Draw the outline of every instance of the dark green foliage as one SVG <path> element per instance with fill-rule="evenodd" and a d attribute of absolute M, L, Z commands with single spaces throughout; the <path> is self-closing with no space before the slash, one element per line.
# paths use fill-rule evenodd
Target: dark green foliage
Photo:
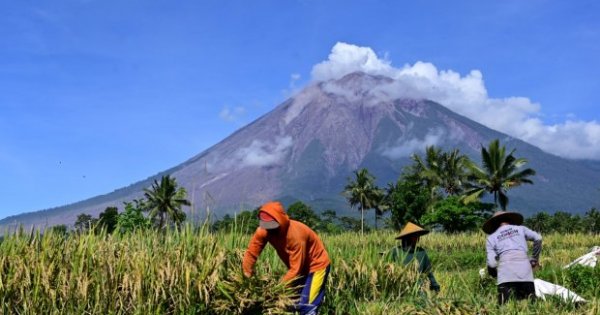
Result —
<path fill-rule="evenodd" d="M 232 216 L 228 214 L 224 216 L 221 220 L 214 222 L 211 228 L 213 231 L 218 232 L 222 231 L 229 232 L 240 232 L 246 234 L 250 234 L 255 232 L 259 225 L 258 214 L 259 208 L 251 211 L 242 211 Z"/>
<path fill-rule="evenodd" d="M 583 221 L 583 226 L 585 231 L 590 233 L 599 234 L 600 232 L 600 212 L 595 208 L 593 208 L 586 212 Z"/>
<path fill-rule="evenodd" d="M 147 201 L 147 208 L 150 217 L 157 226 L 158 228 L 163 229 L 169 221 L 175 225 L 178 225 L 185 221 L 186 216 L 182 209 L 184 205 L 188 206 L 192 204 L 187 200 L 187 191 L 183 188 L 178 188 L 178 186 L 175 179 L 168 175 L 162 177 L 160 183 L 155 180 L 151 188 L 152 189 L 144 189 L 144 194 Z"/>
<path fill-rule="evenodd" d="M 466 155 L 461 154 L 459 150 L 455 149 L 449 152 L 444 152 L 439 148 L 434 146 L 430 146 L 426 148 L 424 159 L 416 154 L 412 154 L 413 165 L 408 168 L 410 173 L 421 181 L 430 190 L 432 201 L 442 193 L 446 195 L 457 195 L 464 191 L 467 178 L 467 165 L 470 161 Z"/>
<path fill-rule="evenodd" d="M 98 222 L 98 218 L 93 218 L 91 215 L 82 213 L 78 215 L 76 220 L 74 224 L 74 227 L 76 231 L 81 233 L 86 232 L 94 228 Z"/>
<path fill-rule="evenodd" d="M 317 232 L 324 232 L 330 234 L 337 234 L 346 231 L 360 231 L 361 227 L 361 221 L 355 218 L 343 216 L 339 218 L 334 210 L 325 210 L 320 216 L 315 213 L 311 207 L 299 201 L 289 206 L 286 212 L 290 218 L 302 222 Z M 259 208 L 252 211 L 243 211 L 234 215 L 234 216 L 227 214 L 220 220 L 215 221 L 212 225 L 211 230 L 215 232 L 240 232 L 246 234 L 254 233 L 258 227 L 259 222 L 258 217 Z"/>
<path fill-rule="evenodd" d="M 575 232 L 596 234 L 600 233 L 600 212 L 594 208 L 592 208 L 582 216 L 560 211 L 551 215 L 545 212 L 539 212 L 525 220 L 523 224 L 534 230 L 543 233 L 555 232 L 564 234 L 567 233 L 577 233 Z"/>
<path fill-rule="evenodd" d="M 236 230 L 248 234 L 253 233 L 257 229 L 259 224 L 258 215 L 259 210 L 258 208 L 251 211 L 243 211 L 237 215 L 235 219 L 238 220 L 234 226 L 238 226 Z"/>
<path fill-rule="evenodd" d="M 346 231 L 356 231 L 354 232 L 363 231 L 370 231 L 369 227 L 362 224 L 361 220 L 352 217 L 342 216 L 343 217 L 339 217 L 339 223 L 342 229 Z"/>
<path fill-rule="evenodd" d="M 324 232 L 331 234 L 341 233 L 344 229 L 342 227 L 339 223 L 339 218 L 337 217 L 337 213 L 333 210 L 326 210 L 321 213 L 321 221 L 318 230 Z"/>
<path fill-rule="evenodd" d="M 492 214 L 493 204 L 476 202 L 465 204 L 461 201 L 460 197 L 455 196 L 451 196 L 443 200 L 436 202 L 433 207 L 433 211 L 424 215 L 421 222 L 426 225 L 442 227 L 445 232 L 453 233 L 477 230 L 485 220 L 488 217 Z"/>
<path fill-rule="evenodd" d="M 98 224 L 98 228 L 105 229 L 108 234 L 112 233 L 116 228 L 118 221 L 119 212 L 118 214 L 118 208 L 114 207 L 107 207 L 104 211 L 99 214 Z"/>
<path fill-rule="evenodd" d="M 581 219 L 578 215 L 574 215 L 570 213 L 560 211 L 553 214 L 550 225 L 554 231 L 562 234 L 573 233 L 579 231 L 582 227 L 581 223 Z"/>
<path fill-rule="evenodd" d="M 118 215 L 117 221 L 119 230 L 122 234 L 123 233 L 131 232 L 137 229 L 143 229 L 150 228 L 152 225 L 150 219 L 144 216 L 143 211 L 144 211 L 143 202 L 139 202 L 137 199 L 133 203 L 129 202 L 125 202 L 125 211 Z"/>
<path fill-rule="evenodd" d="M 423 158 L 415 153 L 411 158 L 414 163 L 406 168 L 398 181 L 394 184 L 388 184 L 387 194 L 385 198 L 386 206 L 392 211 L 391 224 L 394 228 L 399 229 L 408 221 L 420 223 L 422 216 L 427 212 L 433 212 L 435 203 L 447 196 L 455 196 L 465 191 L 467 176 L 467 165 L 471 163 L 467 156 L 463 154 L 457 149 L 447 152 L 434 146 L 428 146 Z M 457 226 L 458 222 L 451 223 L 451 218 L 444 219 L 444 216 L 455 215 L 462 217 L 473 211 L 463 208 L 452 207 L 453 213 L 443 213 L 438 210 L 436 214 L 432 214 L 428 222 L 433 224 L 433 221 L 445 221 L 447 226 Z M 473 223 L 469 221 L 465 224 L 470 227 Z M 467 226 L 462 226 L 458 229 L 465 229 Z"/>
<path fill-rule="evenodd" d="M 552 218 L 548 213 L 544 212 L 539 212 L 534 215 L 530 217 L 525 219 L 524 225 L 537 232 L 542 233 L 546 233 L 551 232 L 553 228 L 551 224 Z"/>
<path fill-rule="evenodd" d="M 518 158 L 514 157 L 515 148 L 507 156 L 505 146 L 501 146 L 498 139 L 491 141 L 488 148 L 481 147 L 482 168 L 469 160 L 466 164 L 470 171 L 469 182 L 470 189 L 465 192 L 464 201 L 471 202 L 479 200 L 485 193 L 489 193 L 493 195 L 495 204 L 506 210 L 509 200 L 507 194 L 509 189 L 520 186 L 522 184 L 533 184 L 532 180 L 529 178 L 537 173 L 531 168 L 521 169 L 528 161 L 523 158 Z"/>
<path fill-rule="evenodd" d="M 388 200 L 388 197 L 385 190 L 377 188 L 374 192 L 373 201 L 373 205 L 375 213 L 375 229 L 378 229 L 378 222 L 385 213 L 390 210 L 390 204 Z"/>
<path fill-rule="evenodd" d="M 559 211 L 552 215 L 542 212 L 537 214 L 532 217 L 525 220 L 524 224 L 532 229 L 542 233 L 556 232 L 563 233 L 571 233 L 581 231 L 582 227 L 580 224 L 581 220 L 579 216 L 575 216 L 569 213 Z"/>
<path fill-rule="evenodd" d="M 215 221 L 212 225 L 211 228 L 212 231 L 223 231 L 230 230 L 233 225 L 234 219 L 228 214 L 227 214 L 220 220 Z"/>
<path fill-rule="evenodd" d="M 402 176 L 396 184 L 388 184 L 387 194 L 391 215 L 391 222 L 394 229 L 400 229 L 408 220 L 418 224 L 420 223 L 422 217 L 425 213 L 430 202 L 430 193 L 427 188 L 419 182 L 407 176 Z"/>
<path fill-rule="evenodd" d="M 68 234 L 68 229 L 66 225 L 65 224 L 62 224 L 53 226 L 50 228 L 50 232 L 58 235 L 67 236 Z"/>
<path fill-rule="evenodd" d="M 320 225 L 321 221 L 317 214 L 313 211 L 311 207 L 307 205 L 300 201 L 294 203 L 287 208 L 287 213 L 290 218 L 299 221 L 303 223 L 314 230 L 318 229 Z"/>

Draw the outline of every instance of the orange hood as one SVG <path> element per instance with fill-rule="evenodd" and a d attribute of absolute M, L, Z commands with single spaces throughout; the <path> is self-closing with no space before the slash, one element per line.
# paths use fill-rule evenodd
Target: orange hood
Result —
<path fill-rule="evenodd" d="M 287 231 L 290 223 L 290 220 L 288 216 L 285 212 L 283 205 L 279 202 L 275 201 L 271 201 L 261 206 L 260 211 L 264 211 L 274 218 L 280 225 L 279 229 L 284 232 Z"/>

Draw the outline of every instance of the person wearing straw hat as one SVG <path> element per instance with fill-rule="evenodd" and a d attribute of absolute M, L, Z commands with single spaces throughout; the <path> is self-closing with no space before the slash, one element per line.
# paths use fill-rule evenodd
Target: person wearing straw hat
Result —
<path fill-rule="evenodd" d="M 401 241 L 401 245 L 392 249 L 388 255 L 388 259 L 394 261 L 402 262 L 403 265 L 407 265 L 416 260 L 419 264 L 419 272 L 427 275 L 430 283 L 430 290 L 437 292 L 439 292 L 440 287 L 433 274 L 430 260 L 424 248 L 416 246 L 421 236 L 429 233 L 429 231 L 409 221 L 403 228 L 400 233 L 401 234 L 395 238 Z"/>
<path fill-rule="evenodd" d="M 291 220 L 285 212 L 281 202 L 272 201 L 262 205 L 259 211 L 259 226 L 250 241 L 244 256 L 242 264 L 244 275 L 248 277 L 252 276 L 255 263 L 267 243 L 271 244 L 275 249 L 279 257 L 288 268 L 288 272 L 283 276 L 282 281 L 288 283 L 294 287 L 299 287 L 299 299 L 296 304 L 296 310 L 301 314 L 316 314 L 324 298 L 325 292 L 325 286 L 330 268 L 330 261 L 326 250 L 321 240 L 313 230 L 299 221 Z"/>
<path fill-rule="evenodd" d="M 498 303 L 502 306 L 510 297 L 518 300 L 535 298 L 535 290 L 533 274 L 533 268 L 537 266 L 542 247 L 542 236 L 526 227 L 521 225 L 523 221 L 523 216 L 516 212 L 498 211 L 484 223 L 482 229 L 488 235 L 486 245 L 488 274 L 497 278 L 498 292 Z M 533 255 L 530 259 L 527 254 L 528 250 L 527 241 L 533 241 Z"/>

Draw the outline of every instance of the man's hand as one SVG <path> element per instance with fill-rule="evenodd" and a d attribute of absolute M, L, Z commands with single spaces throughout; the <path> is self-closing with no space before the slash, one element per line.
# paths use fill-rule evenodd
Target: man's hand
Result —
<path fill-rule="evenodd" d="M 493 268 L 488 266 L 487 269 L 489 275 L 494 278 L 497 278 L 497 268 Z"/>
<path fill-rule="evenodd" d="M 253 277 L 252 276 L 252 274 L 251 273 L 243 272 L 244 276 L 247 278 Z"/>
<path fill-rule="evenodd" d="M 538 267 L 540 267 L 538 260 L 534 259 L 531 259 L 530 262 L 532 269 L 534 269 Z"/>

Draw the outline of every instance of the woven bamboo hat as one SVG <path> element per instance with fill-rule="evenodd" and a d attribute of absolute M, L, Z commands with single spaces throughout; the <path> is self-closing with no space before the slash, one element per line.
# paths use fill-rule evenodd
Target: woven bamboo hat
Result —
<path fill-rule="evenodd" d="M 400 235 L 396 237 L 396 239 L 400 239 L 404 238 L 408 236 L 417 236 L 424 235 L 429 233 L 429 231 L 411 222 L 408 222 L 403 228 L 400 233 Z"/>
<path fill-rule="evenodd" d="M 502 211 L 498 211 L 483 224 L 482 230 L 487 234 L 491 234 L 496 231 L 496 230 L 502 222 L 506 222 L 513 225 L 520 225 L 523 223 L 524 219 L 522 215 L 516 212 Z"/>

